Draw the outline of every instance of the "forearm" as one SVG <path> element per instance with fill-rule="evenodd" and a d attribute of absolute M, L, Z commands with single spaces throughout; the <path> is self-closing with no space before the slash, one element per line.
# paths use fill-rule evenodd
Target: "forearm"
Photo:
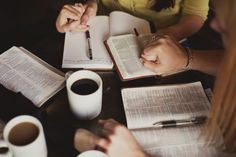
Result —
<path fill-rule="evenodd" d="M 193 56 L 192 65 L 192 69 L 195 70 L 203 72 L 208 74 L 215 75 L 216 75 L 222 60 L 224 53 L 224 51 L 222 50 L 214 50 L 206 51 L 192 50 L 192 58 Z"/>
<path fill-rule="evenodd" d="M 185 15 L 187 16 L 183 16 L 177 24 L 170 26 L 166 28 L 164 28 L 158 31 L 157 33 L 161 33 L 173 35 L 177 40 L 181 40 L 190 36 L 197 32 L 203 26 L 204 22 L 204 21 L 201 17 L 194 15 Z"/>

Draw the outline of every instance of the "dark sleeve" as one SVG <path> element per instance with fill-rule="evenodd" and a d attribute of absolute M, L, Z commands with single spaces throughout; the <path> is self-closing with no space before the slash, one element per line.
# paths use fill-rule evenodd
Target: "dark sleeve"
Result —
<path fill-rule="evenodd" d="M 7 89 L 2 85 L 0 85 L 0 102 L 1 100 L 0 107 L 0 118 L 4 120 L 5 121 L 7 121 L 14 117 L 18 115 L 26 114 L 30 115 L 34 115 L 38 110 L 38 109 L 31 101 L 26 98 L 20 93 L 15 93 Z"/>

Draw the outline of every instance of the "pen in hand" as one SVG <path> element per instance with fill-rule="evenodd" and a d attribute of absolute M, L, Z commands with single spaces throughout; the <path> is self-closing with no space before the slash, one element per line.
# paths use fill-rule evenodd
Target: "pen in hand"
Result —
<path fill-rule="evenodd" d="M 202 124 L 206 121 L 207 117 L 205 116 L 196 116 L 198 117 L 189 118 L 189 119 L 173 120 L 161 121 L 153 123 L 153 126 L 162 128 L 173 127 L 182 126 L 191 125 L 198 124 Z"/>
<path fill-rule="evenodd" d="M 91 43 L 90 32 L 88 31 L 84 32 L 86 33 L 86 37 L 88 44 L 88 56 L 91 61 L 93 59 L 92 52 Z"/>

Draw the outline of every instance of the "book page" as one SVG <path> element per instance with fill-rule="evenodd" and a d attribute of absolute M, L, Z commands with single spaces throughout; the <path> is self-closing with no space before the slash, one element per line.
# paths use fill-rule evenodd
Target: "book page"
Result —
<path fill-rule="evenodd" d="M 203 125 L 194 125 L 182 127 L 159 128 L 151 127 L 154 122 L 165 120 L 171 120 L 184 119 L 201 115 L 207 116 L 208 114 L 210 104 L 200 82 L 195 82 L 195 83 L 161 86 L 143 87 L 122 89 L 122 96 L 127 122 L 127 126 L 131 129 L 132 133 L 145 151 L 152 155 L 152 157 L 188 157 L 192 156 L 197 157 L 231 157 L 231 155 L 223 153 L 214 147 L 207 145 L 215 141 L 207 141 L 201 136 Z"/>
<path fill-rule="evenodd" d="M 89 59 L 88 54 L 88 44 L 85 33 L 83 32 L 79 33 L 75 33 L 67 32 L 65 38 L 65 39 L 62 68 L 75 68 L 96 69 L 112 69 L 113 65 L 112 61 L 105 47 L 103 42 L 108 38 L 109 34 L 109 18 L 106 16 L 96 16 L 89 21 L 90 29 L 89 28 L 93 58 L 92 60 Z"/>
<path fill-rule="evenodd" d="M 149 22 L 144 19 L 139 18 L 124 12 L 118 11 L 114 11 L 110 13 L 110 35 L 112 36 L 116 35 L 131 34 L 131 33 L 134 34 L 134 28 L 136 28 L 137 32 L 141 34 L 151 33 L 150 26 Z"/>
<path fill-rule="evenodd" d="M 203 115 L 207 116 L 208 114 L 210 104 L 200 82 L 193 83 L 176 85 L 162 86 L 143 87 L 122 89 L 122 95 L 123 103 L 127 120 L 128 128 L 137 128 L 150 127 L 154 123 L 158 121 L 169 120 L 173 120 L 184 119 Z"/>
<path fill-rule="evenodd" d="M 118 69 L 123 79 L 130 79 L 140 77 L 156 75 L 155 73 L 143 66 L 143 65 L 140 60 L 140 56 L 142 52 L 139 42 L 136 36 L 132 34 L 128 34 L 128 35 L 115 36 L 111 37 L 107 40 L 107 44 Z"/>
<path fill-rule="evenodd" d="M 193 157 L 191 156 L 198 157 L 230 157 L 231 155 L 224 153 L 212 146 L 207 144 L 214 142 L 212 141 L 206 141 L 201 135 L 203 127 L 202 125 L 197 125 L 193 126 L 184 127 L 170 128 L 152 129 L 144 130 L 140 130 L 132 131 L 133 134 L 142 147 L 147 152 L 153 156 L 151 157 Z"/>
<path fill-rule="evenodd" d="M 64 87 L 64 83 L 65 81 L 63 73 L 59 72 L 52 67 L 35 56 L 29 52 L 22 48 L 13 47 L 0 55 L 0 83 L 7 88 L 15 92 L 21 92 L 24 96 L 30 100 L 38 107 L 39 107 L 47 100 L 58 91 Z"/>

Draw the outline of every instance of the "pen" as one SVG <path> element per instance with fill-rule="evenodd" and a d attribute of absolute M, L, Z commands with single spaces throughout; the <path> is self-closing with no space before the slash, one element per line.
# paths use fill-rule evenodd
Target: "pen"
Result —
<path fill-rule="evenodd" d="M 205 122 L 207 118 L 206 116 L 196 116 L 198 117 L 189 118 L 189 119 L 173 120 L 161 121 L 153 123 L 153 126 L 162 128 L 171 127 L 184 126 L 188 125 L 201 124 Z"/>
<path fill-rule="evenodd" d="M 139 34 L 136 28 L 133 29 L 136 36 L 139 36 Z"/>
<path fill-rule="evenodd" d="M 158 129 L 162 128 L 175 127 L 188 126 L 193 125 L 202 124 L 206 121 L 207 117 L 205 116 L 199 116 L 195 117 L 186 119 L 177 120 L 173 120 L 159 121 L 152 124 L 154 125 L 148 126 L 147 126 L 131 128 L 129 130 L 133 131 L 138 130 L 145 130 L 158 128 Z"/>
<path fill-rule="evenodd" d="M 93 59 L 92 52 L 91 43 L 90 32 L 88 31 L 84 32 L 86 33 L 86 37 L 88 44 L 88 56 L 91 61 Z"/>

